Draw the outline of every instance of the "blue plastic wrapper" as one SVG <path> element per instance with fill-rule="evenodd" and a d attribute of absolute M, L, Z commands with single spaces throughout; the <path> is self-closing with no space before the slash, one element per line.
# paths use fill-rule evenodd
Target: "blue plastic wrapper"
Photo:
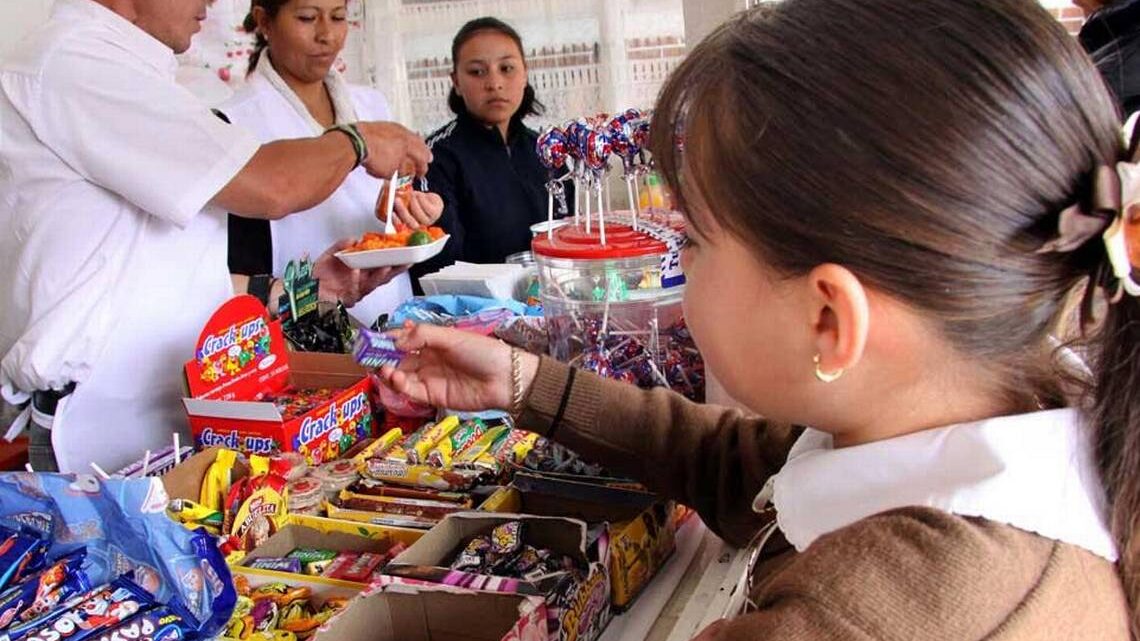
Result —
<path fill-rule="evenodd" d="M 151 595 L 124 575 L 111 583 L 95 589 L 57 609 L 50 615 L 38 621 L 29 628 L 13 628 L 4 633 L 10 641 L 85 641 L 117 627 L 140 613 L 153 609 L 157 605 Z"/>
<path fill-rule="evenodd" d="M 451 325 L 459 318 L 476 315 L 481 312 L 499 309 L 504 309 L 520 316 L 542 316 L 541 308 L 528 306 L 514 300 L 502 300 L 462 295 L 439 295 L 412 298 L 392 312 L 386 325 L 390 328 L 397 328 L 403 325 L 404 321 L 410 320 L 418 324 Z"/>
<path fill-rule="evenodd" d="M 173 608 L 166 606 L 161 606 L 150 611 L 141 613 L 94 638 L 90 641 L 179 641 L 189 638 L 190 630 L 184 614 L 179 613 Z"/>
<path fill-rule="evenodd" d="M 8 528 L 0 526 L 0 590 L 12 584 L 18 582 L 43 566 L 44 556 L 47 545 L 46 537 L 36 530 L 19 526 Z"/>
<path fill-rule="evenodd" d="M 168 497 L 160 478 L 101 480 L 93 475 L 14 473 L 0 474 L 0 526 L 33 528 L 52 542 L 47 556 L 53 560 L 86 546 L 87 558 L 84 568 L 91 583 L 98 586 L 126 574 L 161 603 L 182 606 L 196 625 L 196 636 L 213 637 L 230 618 L 236 599 L 230 573 L 212 538 L 203 530 L 192 532 L 165 516 Z"/>
<path fill-rule="evenodd" d="M 15 625 L 30 622 L 49 613 L 61 604 L 76 596 L 87 592 L 92 588 L 85 572 L 81 568 L 86 556 L 86 549 L 81 549 L 61 558 L 38 573 L 27 577 L 18 584 L 7 589 L 0 594 L 0 630 L 6 630 Z"/>

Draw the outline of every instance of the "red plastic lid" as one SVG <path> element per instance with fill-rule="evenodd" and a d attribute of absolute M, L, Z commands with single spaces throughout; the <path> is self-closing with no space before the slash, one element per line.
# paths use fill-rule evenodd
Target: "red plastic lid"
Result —
<path fill-rule="evenodd" d="M 612 259 L 659 255 L 667 252 L 667 247 L 664 243 L 626 225 L 606 225 L 606 245 L 601 244 L 600 231 L 595 225 L 587 235 L 584 225 L 568 225 L 555 230 L 551 239 L 544 233 L 537 236 L 532 240 L 532 250 L 534 254 L 547 257 L 579 259 Z"/>

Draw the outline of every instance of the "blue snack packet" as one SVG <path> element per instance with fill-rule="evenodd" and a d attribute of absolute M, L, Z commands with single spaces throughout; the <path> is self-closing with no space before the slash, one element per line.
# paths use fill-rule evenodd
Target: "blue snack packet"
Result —
<path fill-rule="evenodd" d="M 93 637 L 90 641 L 181 641 L 191 637 L 195 627 L 188 618 L 188 614 L 173 606 L 161 606 L 139 614 L 105 631 L 97 637 Z"/>
<path fill-rule="evenodd" d="M 22 637 L 26 641 L 84 641 L 116 627 L 140 613 L 151 610 L 157 606 L 153 596 L 125 576 L 96 589 L 69 603 L 68 607 L 61 608 Z"/>
<path fill-rule="evenodd" d="M 18 584 L 10 587 L 0 594 L 0 630 L 6 630 L 15 623 L 30 623 L 50 613 L 55 609 L 75 596 L 88 592 L 91 587 L 82 566 L 86 553 L 83 548 L 59 559 L 38 573 L 27 577 Z"/>
<path fill-rule="evenodd" d="M 11 529 L 0 526 L 0 590 L 19 581 L 24 577 L 42 567 L 45 553 L 47 548 L 47 541 L 36 532 L 27 528 Z"/>

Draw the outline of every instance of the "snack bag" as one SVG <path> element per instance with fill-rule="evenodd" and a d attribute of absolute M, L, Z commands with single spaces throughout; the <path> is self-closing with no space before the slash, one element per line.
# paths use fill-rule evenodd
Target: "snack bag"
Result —
<path fill-rule="evenodd" d="M 46 557 L 56 560 L 83 548 L 87 549 L 83 568 L 91 585 L 107 584 L 124 574 L 152 596 L 155 602 L 184 606 L 196 628 L 195 634 L 212 637 L 229 618 L 235 599 L 230 573 L 212 537 L 202 530 L 191 531 L 166 516 L 169 497 L 160 478 L 102 480 L 92 475 L 15 473 L 0 474 L 0 525 L 9 528 L 32 528 L 51 543 Z"/>

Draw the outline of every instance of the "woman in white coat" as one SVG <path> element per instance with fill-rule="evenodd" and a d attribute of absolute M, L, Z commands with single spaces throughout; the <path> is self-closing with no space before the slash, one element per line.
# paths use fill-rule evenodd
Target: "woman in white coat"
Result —
<path fill-rule="evenodd" d="M 364 120 L 391 120 L 386 98 L 374 89 L 349 85 L 333 65 L 347 37 L 347 0 L 253 0 L 244 28 L 256 33 L 257 43 L 250 64 L 246 86 L 219 108 L 229 119 L 265 141 L 313 136 L 333 125 Z M 352 173 L 332 196 L 308 212 L 275 222 L 230 217 L 230 271 L 239 277 L 269 274 L 280 277 L 289 261 L 307 254 L 316 257 L 332 245 L 344 244 L 368 231 L 380 231 L 374 208 L 383 183 L 360 169 Z M 406 268 L 391 273 L 391 280 L 357 299 L 353 296 L 341 296 L 355 318 L 368 326 L 413 295 Z M 398 202 L 395 213 L 407 226 L 420 227 L 433 223 L 442 213 L 443 201 L 435 194 L 415 193 L 406 206 Z"/>

